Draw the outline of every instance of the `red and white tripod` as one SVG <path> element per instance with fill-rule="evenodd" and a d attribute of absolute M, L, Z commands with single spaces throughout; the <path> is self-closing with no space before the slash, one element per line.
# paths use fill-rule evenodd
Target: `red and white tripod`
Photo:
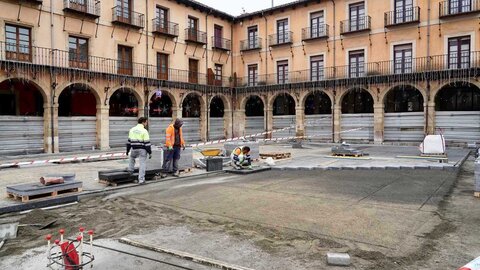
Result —
<path fill-rule="evenodd" d="M 46 236 L 47 244 L 47 256 L 48 262 L 47 267 L 51 269 L 80 270 L 87 266 L 93 267 L 94 256 L 93 255 L 93 239 L 94 231 L 90 230 L 87 232 L 89 236 L 88 251 L 84 246 L 85 241 L 84 240 L 85 228 L 81 227 L 79 229 L 79 233 L 75 240 L 64 240 L 65 229 L 59 229 L 60 239 L 54 240 L 52 245 L 52 235 L 50 234 Z"/>

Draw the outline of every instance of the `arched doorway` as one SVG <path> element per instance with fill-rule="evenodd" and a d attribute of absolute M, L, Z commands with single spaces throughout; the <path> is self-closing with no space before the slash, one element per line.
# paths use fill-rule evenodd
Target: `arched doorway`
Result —
<path fill-rule="evenodd" d="M 325 92 L 321 91 L 315 91 L 307 96 L 305 100 L 305 127 L 307 136 L 313 136 L 308 139 L 317 140 L 328 141 L 332 140 L 332 103 L 330 98 Z"/>
<path fill-rule="evenodd" d="M 60 151 L 67 151 L 90 150 L 98 148 L 97 143 L 96 112 L 97 100 L 90 87 L 84 84 L 74 84 L 69 86 L 61 92 L 58 102 L 59 104 L 58 130 L 59 138 L 59 147 Z"/>
<path fill-rule="evenodd" d="M 264 104 L 261 98 L 255 95 L 256 96 L 250 96 L 246 102 L 245 109 L 246 122 L 245 125 L 245 135 L 251 135 L 265 132 Z M 263 138 L 266 136 L 257 136 L 257 138 Z"/>
<path fill-rule="evenodd" d="M 405 85 L 395 87 L 388 92 L 384 100 L 385 111 L 384 120 L 384 141 L 391 141 L 420 142 L 424 140 L 424 127 L 425 123 L 424 110 L 424 100 L 421 92 L 417 89 L 411 86 Z"/>
<path fill-rule="evenodd" d="M 113 148 L 124 147 L 128 138 L 129 129 L 136 125 L 138 116 L 139 107 L 139 103 L 134 91 L 128 88 L 120 88 L 113 93 L 109 100 L 109 139 L 110 147 Z"/>
<path fill-rule="evenodd" d="M 437 133 L 442 132 L 445 136 L 445 140 L 449 143 L 457 143 L 480 142 L 480 92 L 477 86 L 470 83 L 462 82 L 456 82 L 444 86 L 437 94 L 435 98 L 436 112 L 436 127 Z"/>
<path fill-rule="evenodd" d="M 341 126 L 342 132 L 341 136 L 342 140 L 363 141 L 373 141 L 374 137 L 374 128 L 373 99 L 369 92 L 360 88 L 356 88 L 348 91 L 342 99 L 342 105 Z"/>
<path fill-rule="evenodd" d="M 151 137 L 152 144 L 161 146 L 165 144 L 166 130 L 168 126 L 172 123 L 173 110 L 174 104 L 171 97 L 166 92 L 158 91 L 150 98 L 149 111 L 149 130 Z"/>
<path fill-rule="evenodd" d="M 200 97 L 197 94 L 193 93 L 186 96 L 182 104 L 182 114 L 184 122 L 183 132 L 185 140 L 189 143 L 201 141 L 201 124 L 200 124 L 202 109 Z"/>
<path fill-rule="evenodd" d="M 31 82 L 26 80 L 13 79 L 3 81 L 0 85 L 0 123 L 2 130 L 0 137 L 3 143 L 0 149 L 0 155 L 12 155 L 42 153 L 44 150 L 44 99 L 40 90 L 36 85 Z"/>
<path fill-rule="evenodd" d="M 294 136 L 296 135 L 296 131 L 295 127 L 296 123 L 296 117 L 295 115 L 296 111 L 295 106 L 295 101 L 291 95 L 284 93 L 286 94 L 281 94 L 276 97 L 273 104 L 273 130 L 283 129 L 288 127 L 289 129 L 282 131 L 278 132 L 274 132 L 272 135 L 273 138 L 281 138 Z"/>
<path fill-rule="evenodd" d="M 216 96 L 212 98 L 209 109 L 210 109 L 209 128 L 209 140 L 214 140 L 225 139 L 225 135 L 224 114 L 225 108 L 223 100 L 220 96 Z"/>

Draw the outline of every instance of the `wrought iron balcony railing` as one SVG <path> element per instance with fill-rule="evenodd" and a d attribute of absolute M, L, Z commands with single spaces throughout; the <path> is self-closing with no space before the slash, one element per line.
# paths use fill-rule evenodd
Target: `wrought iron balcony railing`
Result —
<path fill-rule="evenodd" d="M 98 0 L 64 0 L 64 11 L 68 11 L 78 13 L 96 18 L 100 17 L 100 1 Z"/>
<path fill-rule="evenodd" d="M 26 65 L 55 67 L 63 70 L 70 69 L 79 72 L 85 72 L 96 73 L 102 75 L 106 74 L 131 76 L 141 78 L 146 78 L 160 80 L 167 80 L 173 82 L 191 83 L 205 85 L 212 85 L 225 87 L 229 87 L 233 86 L 233 79 L 226 76 L 216 76 L 214 81 L 208 80 L 207 74 L 185 70 L 174 69 L 170 68 L 166 69 L 155 65 L 148 65 L 141 63 L 127 61 L 123 61 L 115 59 L 88 55 L 80 55 L 62 50 L 53 50 L 46 48 L 31 46 L 22 46 L 18 44 L 13 44 L 0 42 L 0 62 L 9 63 L 13 65 L 26 66 Z"/>
<path fill-rule="evenodd" d="M 328 38 L 329 34 L 329 25 L 327 24 L 320 24 L 322 25 L 318 25 L 309 27 L 302 29 L 302 40 L 305 41 L 323 38 Z"/>
<path fill-rule="evenodd" d="M 269 46 L 278 46 L 288 44 L 292 44 L 293 42 L 293 32 L 289 31 L 284 31 L 286 32 L 280 32 L 275 34 L 269 35 Z"/>
<path fill-rule="evenodd" d="M 125 25 L 136 28 L 144 28 L 145 21 L 144 18 L 144 14 L 132 11 L 128 9 L 123 8 L 120 6 L 116 6 L 112 8 L 112 22 L 115 23 Z"/>
<path fill-rule="evenodd" d="M 462 15 L 476 13 L 480 13 L 480 0 L 444 0 L 439 3 L 439 14 L 440 18 L 444 18 L 452 16 Z"/>
<path fill-rule="evenodd" d="M 190 42 L 196 43 L 204 45 L 207 44 L 207 36 L 206 32 L 200 31 L 196 29 L 192 28 L 186 28 L 185 31 L 185 41 Z"/>
<path fill-rule="evenodd" d="M 262 47 L 262 38 L 257 37 L 255 38 L 248 39 L 246 40 L 242 40 L 240 43 L 240 49 L 241 51 L 245 51 L 261 49 Z"/>
<path fill-rule="evenodd" d="M 176 23 L 171 22 L 163 20 L 162 21 L 160 18 L 156 18 L 152 20 L 152 32 L 158 34 L 174 37 L 178 37 L 179 35 L 179 25 Z"/>
<path fill-rule="evenodd" d="M 43 2 L 43 0 L 27 0 L 25 1 L 30 2 L 36 4 L 42 4 Z"/>
<path fill-rule="evenodd" d="M 340 30 L 342 35 L 352 33 L 367 31 L 371 30 L 371 17 L 369 16 L 362 16 L 364 17 L 359 17 L 354 19 L 341 21 L 340 24 Z"/>
<path fill-rule="evenodd" d="M 408 24 L 413 23 L 419 23 L 420 21 L 420 7 L 416 6 L 416 7 L 407 8 L 403 9 L 398 9 L 394 11 L 386 12 L 384 15 L 384 23 L 385 27 L 392 27 L 392 26 Z"/>
<path fill-rule="evenodd" d="M 212 39 L 212 48 L 215 49 L 227 51 L 231 51 L 231 40 L 219 37 L 213 36 Z"/>
<path fill-rule="evenodd" d="M 63 70 L 75 70 L 75 72 L 87 72 L 93 76 L 97 74 L 102 77 L 106 74 L 131 76 L 138 78 L 146 78 L 154 80 L 167 80 L 173 82 L 177 82 L 228 87 L 243 87 L 267 85 L 311 82 L 357 78 L 372 78 L 376 79 L 391 76 L 403 75 L 400 78 L 410 78 L 404 75 L 418 74 L 423 79 L 425 74 L 439 74 L 447 72 L 456 72 L 460 74 L 469 74 L 472 69 L 478 70 L 480 66 L 480 52 L 468 52 L 451 55 L 446 54 L 427 57 L 408 58 L 386 61 L 373 62 L 357 65 L 348 65 L 332 67 L 323 67 L 312 70 L 291 71 L 281 76 L 274 74 L 257 74 L 253 76 L 240 78 L 224 76 L 220 77 L 205 74 L 193 71 L 162 68 L 156 65 L 126 61 L 121 61 L 116 59 L 86 55 L 74 52 L 10 43 L 0 42 L 0 62 L 6 65 L 18 65 L 18 68 L 25 67 L 31 68 L 35 66 L 42 67 L 54 67 Z"/>

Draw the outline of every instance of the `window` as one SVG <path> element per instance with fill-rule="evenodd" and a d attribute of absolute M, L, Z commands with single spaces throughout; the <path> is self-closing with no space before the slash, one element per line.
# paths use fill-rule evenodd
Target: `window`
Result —
<path fill-rule="evenodd" d="M 223 27 L 218 25 L 214 25 L 214 47 L 217 48 L 223 48 L 227 46 L 223 46 Z"/>
<path fill-rule="evenodd" d="M 356 77 L 360 77 L 364 76 L 365 63 L 364 50 L 356 50 L 358 51 L 353 51 L 349 52 L 349 73 L 350 77 L 354 78 Z"/>
<path fill-rule="evenodd" d="M 169 54 L 157 53 L 157 75 L 158 79 L 163 80 L 168 80 L 169 78 L 168 74 L 169 74 Z"/>
<path fill-rule="evenodd" d="M 460 37 L 450 38 L 448 41 L 448 59 L 449 69 L 453 69 L 468 68 L 470 67 L 470 36 Z"/>
<path fill-rule="evenodd" d="M 157 21 L 156 30 L 163 33 L 169 33 L 168 24 L 168 9 L 158 6 L 156 8 L 156 17 Z"/>
<path fill-rule="evenodd" d="M 248 68 L 248 86 L 257 86 L 258 84 L 258 65 L 256 64 L 252 65 L 249 65 Z"/>
<path fill-rule="evenodd" d="M 117 9 L 116 10 L 116 15 L 118 20 L 125 23 L 131 23 L 131 0 L 116 0 Z"/>
<path fill-rule="evenodd" d="M 220 86 L 222 85 L 223 69 L 223 65 L 217 64 L 215 64 L 215 85 Z"/>
<path fill-rule="evenodd" d="M 284 19 L 277 21 L 277 44 L 282 44 L 290 42 L 289 32 L 289 28 L 288 19 Z"/>
<path fill-rule="evenodd" d="M 448 6 L 449 14 L 454 14 L 468 12 L 472 11 L 472 0 L 449 0 L 448 2 Z"/>
<path fill-rule="evenodd" d="M 310 25 L 310 38 L 316 38 L 320 37 L 325 36 L 324 14 L 321 10 L 320 12 L 316 12 L 311 14 Z"/>
<path fill-rule="evenodd" d="M 6 44 L 5 46 L 6 54 L 6 58 L 10 60 L 22 61 L 26 61 L 31 62 L 31 32 L 30 28 L 23 27 L 14 25 L 10 25 L 6 24 L 5 27 Z"/>
<path fill-rule="evenodd" d="M 190 16 L 188 18 L 188 35 L 187 40 L 196 41 L 198 40 L 198 19 Z"/>
<path fill-rule="evenodd" d="M 118 48 L 118 72 L 119 74 L 128 75 L 132 75 L 133 73 L 132 52 L 132 48 L 130 47 L 123 46 L 119 45 Z"/>
<path fill-rule="evenodd" d="M 253 26 L 248 28 L 248 49 L 255 49 L 259 47 L 258 40 L 258 28 L 257 26 Z"/>
<path fill-rule="evenodd" d="M 351 32 L 366 29 L 365 14 L 365 9 L 364 2 L 358 2 L 360 3 L 351 4 L 349 7 L 349 18 L 350 22 L 349 27 L 350 27 L 349 31 Z"/>
<path fill-rule="evenodd" d="M 411 73 L 412 71 L 412 63 L 413 57 L 412 48 L 412 44 L 405 44 L 403 45 L 398 45 L 394 46 L 394 73 L 396 74 Z"/>
<path fill-rule="evenodd" d="M 189 82 L 192 83 L 198 83 L 198 60 L 193 59 L 189 59 Z"/>
<path fill-rule="evenodd" d="M 282 61 L 277 62 L 277 83 L 279 84 L 283 84 L 288 83 L 288 61 L 286 60 Z"/>
<path fill-rule="evenodd" d="M 324 59 L 323 55 L 319 55 L 321 56 L 312 56 L 310 60 L 310 73 L 311 81 L 318 81 L 323 79 L 324 77 Z"/>
<path fill-rule="evenodd" d="M 402 23 L 414 21 L 413 20 L 414 15 L 413 0 L 395 0 L 395 23 Z"/>
<path fill-rule="evenodd" d="M 88 69 L 89 65 L 88 64 L 88 41 L 87 39 L 78 37 L 70 36 L 69 39 L 69 62 L 71 67 L 79 68 Z"/>

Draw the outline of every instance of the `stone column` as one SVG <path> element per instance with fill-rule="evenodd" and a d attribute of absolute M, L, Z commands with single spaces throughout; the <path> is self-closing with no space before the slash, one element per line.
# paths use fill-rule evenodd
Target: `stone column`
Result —
<path fill-rule="evenodd" d="M 106 150 L 110 149 L 109 142 L 109 105 L 105 105 L 101 104 L 102 105 L 97 105 L 96 123 L 97 127 L 97 147 L 101 150 Z"/>
<path fill-rule="evenodd" d="M 374 104 L 374 143 L 377 144 L 382 144 L 384 140 L 384 104 Z"/>
<path fill-rule="evenodd" d="M 425 130 L 426 134 L 432 135 L 435 134 L 436 126 L 436 118 L 435 103 L 434 101 L 430 101 L 424 104 L 425 107 L 426 105 L 425 111 L 428 112 L 428 125 Z"/>
<path fill-rule="evenodd" d="M 265 124 L 267 132 L 268 131 L 272 131 L 273 129 L 273 110 L 272 108 L 268 108 L 266 109 L 265 110 L 265 120 L 266 124 Z M 268 138 L 272 138 L 272 133 L 268 133 L 266 137 Z"/>
<path fill-rule="evenodd" d="M 246 121 L 245 110 L 236 110 L 235 109 L 232 123 L 233 127 L 233 137 L 240 137 L 246 135 L 245 129 L 246 123 Z"/>
<path fill-rule="evenodd" d="M 334 112 L 333 123 L 333 129 L 334 133 L 333 136 L 333 140 L 336 144 L 337 143 L 341 142 L 341 113 L 342 115 L 341 106 L 338 104 L 334 104 L 333 107 L 332 111 Z"/>
<path fill-rule="evenodd" d="M 43 115 L 44 123 L 44 151 L 47 153 L 59 153 L 59 146 L 58 125 L 59 127 L 58 120 L 58 104 L 53 105 L 53 108 L 49 103 L 44 105 L 44 111 Z M 52 146 L 52 129 L 53 131 L 54 144 Z M 52 107 L 53 109 L 53 129 L 52 126 Z"/>
<path fill-rule="evenodd" d="M 296 136 L 304 136 L 305 134 L 305 111 L 303 106 L 297 106 L 296 109 Z"/>
<path fill-rule="evenodd" d="M 201 113 L 200 118 L 200 133 L 201 141 L 205 142 L 206 140 L 207 142 L 207 117 L 209 117 L 209 111 L 205 110 Z"/>
<path fill-rule="evenodd" d="M 226 138 L 232 138 L 233 136 L 232 127 L 233 129 L 233 123 L 232 110 L 224 110 L 224 125 L 225 133 Z M 236 120 L 236 125 L 240 125 L 241 124 L 237 121 Z M 244 120 L 243 123 L 245 122 Z M 244 131 L 244 128 L 243 129 Z"/>

